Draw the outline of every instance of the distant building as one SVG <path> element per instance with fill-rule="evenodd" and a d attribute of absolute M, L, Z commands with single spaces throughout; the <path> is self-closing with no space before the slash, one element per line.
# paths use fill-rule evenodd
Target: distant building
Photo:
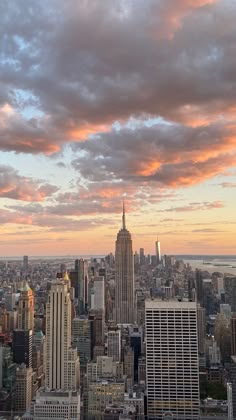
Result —
<path fill-rule="evenodd" d="M 230 379 L 232 387 L 232 397 L 233 415 L 233 419 L 236 419 L 236 356 L 232 356 L 231 358 L 230 375 Z"/>
<path fill-rule="evenodd" d="M 93 287 L 94 293 L 92 299 L 91 309 L 94 310 L 105 310 L 105 284 L 104 277 L 100 276 L 98 276 L 94 278 L 94 283 Z"/>
<path fill-rule="evenodd" d="M 30 411 L 23 416 L 23 419 L 32 420 L 46 420 L 51 419 L 62 420 L 66 419 L 71 420 L 80 420 L 80 394 L 76 391 L 65 391 L 59 390 L 49 391 L 45 389 L 40 389 L 37 393 L 35 402 L 32 402 L 31 406 Z"/>
<path fill-rule="evenodd" d="M 12 354 L 10 347 L 0 346 L 0 390 L 4 389 L 11 392 L 16 389 L 15 388 L 16 378 L 16 365 L 13 361 Z"/>
<path fill-rule="evenodd" d="M 33 348 L 34 346 L 37 351 L 40 351 L 40 360 L 42 365 L 44 365 L 45 361 L 46 341 L 45 337 L 42 331 L 40 330 L 39 330 L 35 332 L 33 336 Z"/>
<path fill-rule="evenodd" d="M 135 326 L 129 329 L 130 341 L 130 345 L 133 350 L 134 354 L 134 380 L 137 381 L 138 381 L 138 368 L 139 358 L 141 354 L 142 348 L 142 328 L 138 327 L 139 326 Z"/>
<path fill-rule="evenodd" d="M 17 294 L 15 293 L 10 292 L 5 294 L 5 304 L 7 311 L 11 311 L 15 308 L 17 299 Z"/>
<path fill-rule="evenodd" d="M 121 403 L 119 404 L 111 404 L 106 407 L 103 413 L 103 419 L 106 420 L 136 420 L 137 418 L 136 410 L 133 406 L 126 403 Z M 139 420 L 143 420 L 142 418 Z M 138 419 L 140 418 L 139 416 Z"/>
<path fill-rule="evenodd" d="M 17 368 L 16 373 L 16 390 L 15 411 L 17 412 L 21 412 L 22 414 L 29 409 L 32 398 L 32 386 L 33 370 L 32 368 L 28 368 L 24 365 L 19 365 L 21 366 Z"/>
<path fill-rule="evenodd" d="M 142 354 L 139 358 L 138 365 L 138 382 L 143 384 L 146 383 L 146 359 Z"/>
<path fill-rule="evenodd" d="M 121 331 L 117 329 L 115 330 L 109 330 L 107 334 L 107 355 L 113 358 L 114 361 L 118 361 L 119 362 L 121 358 Z"/>
<path fill-rule="evenodd" d="M 28 256 L 23 256 L 23 270 L 26 271 L 28 270 Z"/>
<path fill-rule="evenodd" d="M 26 365 L 26 367 L 32 367 L 32 351 L 33 339 L 32 330 L 22 330 L 18 329 L 13 331 L 13 343 L 12 341 L 13 358 L 14 362 L 18 364 L 22 364 L 22 363 Z"/>
<path fill-rule="evenodd" d="M 139 257 L 139 261 L 140 265 L 144 265 L 145 263 L 145 259 L 144 248 L 140 248 Z"/>
<path fill-rule="evenodd" d="M 104 309 L 98 309 L 96 310 L 92 310 L 91 309 L 89 318 L 92 322 L 92 338 L 93 354 L 95 347 L 104 347 L 105 330 L 105 313 Z M 104 352 L 104 348 L 103 349 L 103 354 Z"/>
<path fill-rule="evenodd" d="M 80 360 L 80 366 L 85 367 L 88 362 L 92 359 L 92 320 L 91 320 L 84 316 L 82 316 L 78 318 L 74 318 L 72 321 L 72 334 L 73 344 L 76 345 L 78 352 Z"/>
<path fill-rule="evenodd" d="M 118 404 L 124 401 L 125 385 L 121 380 L 121 382 L 109 380 L 99 380 L 88 385 L 88 415 L 93 416 L 97 419 L 103 419 L 103 413 L 107 405 L 112 404 Z"/>
<path fill-rule="evenodd" d="M 224 278 L 224 282 L 225 298 L 226 303 L 228 303 L 231 307 L 232 312 L 236 312 L 236 276 L 228 275 L 227 274 Z"/>
<path fill-rule="evenodd" d="M 231 330 L 231 355 L 232 355 L 236 356 L 236 313 L 233 313 L 232 317 L 231 318 L 230 326 Z"/>
<path fill-rule="evenodd" d="M 127 388 L 129 392 L 132 388 L 134 379 L 134 352 L 132 348 L 130 347 L 126 347 L 124 350 L 124 375 L 126 375 L 127 379 Z"/>
<path fill-rule="evenodd" d="M 198 333 L 198 349 L 200 354 L 204 354 L 205 352 L 205 345 L 206 327 L 206 313 L 205 308 L 203 308 L 199 305 L 201 304 L 197 304 L 197 315 Z"/>
<path fill-rule="evenodd" d="M 161 254 L 160 245 L 160 241 L 157 240 L 155 243 L 156 259 L 156 263 L 159 264 L 160 264 L 161 260 Z"/>
<path fill-rule="evenodd" d="M 18 328 L 24 330 L 34 330 L 34 296 L 33 292 L 26 281 L 24 281 L 22 287 L 20 291 L 20 296 L 18 306 Z"/>
<path fill-rule="evenodd" d="M 99 379 L 112 379 L 121 380 L 123 377 L 123 363 L 121 363 L 113 361 L 112 357 L 106 356 L 98 356 L 96 362 L 91 362 L 87 364 L 87 377 L 88 383 L 95 382 Z"/>
<path fill-rule="evenodd" d="M 75 268 L 78 273 L 78 294 L 79 306 L 78 311 L 79 315 L 82 315 L 87 313 L 88 300 L 88 285 L 89 281 L 88 272 L 88 263 L 87 261 L 83 259 L 78 259 L 80 260 L 76 260 L 76 264 Z"/>

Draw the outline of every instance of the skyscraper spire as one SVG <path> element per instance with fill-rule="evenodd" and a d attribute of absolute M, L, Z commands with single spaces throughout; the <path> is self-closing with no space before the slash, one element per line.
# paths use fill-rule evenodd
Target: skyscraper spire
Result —
<path fill-rule="evenodd" d="M 125 218 L 125 204 L 123 199 L 123 208 L 122 223 L 122 229 L 126 229 Z"/>

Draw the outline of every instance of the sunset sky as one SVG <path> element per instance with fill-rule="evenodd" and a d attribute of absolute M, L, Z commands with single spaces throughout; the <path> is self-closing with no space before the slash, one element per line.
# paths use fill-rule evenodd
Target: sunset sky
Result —
<path fill-rule="evenodd" d="M 154 243 L 158 234 L 163 254 L 236 254 L 236 2 L 232 0 L 32 0 L 0 0 L 0 256 L 32 255 L 101 254 L 113 251 L 117 232 L 121 226 L 122 199 L 126 200 L 127 226 L 132 234 L 134 250 L 144 247 L 146 253 L 154 253 Z"/>

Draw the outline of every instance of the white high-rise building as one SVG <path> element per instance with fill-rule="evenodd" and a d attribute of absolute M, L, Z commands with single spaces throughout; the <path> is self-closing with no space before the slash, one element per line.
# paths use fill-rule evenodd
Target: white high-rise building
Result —
<path fill-rule="evenodd" d="M 132 246 L 132 241 L 130 232 L 126 229 L 125 218 L 125 210 L 123 206 L 122 228 L 117 235 L 115 257 L 115 304 L 114 319 L 117 324 L 134 324 L 136 316 L 135 309 L 134 280 L 134 262 Z"/>
<path fill-rule="evenodd" d="M 57 279 L 56 281 L 52 282 L 46 306 L 46 385 L 48 389 L 67 390 L 76 389 L 79 379 L 79 359 L 77 355 L 77 350 L 71 348 L 71 302 L 68 281 L 64 279 Z"/>
<path fill-rule="evenodd" d="M 165 417 L 182 420 L 191 420 L 199 418 L 200 399 L 199 394 L 198 351 L 197 320 L 197 310 L 195 302 L 161 301 L 148 301 L 145 302 L 146 330 L 146 372 L 147 394 L 147 407 L 149 419 L 161 419 Z"/>
<path fill-rule="evenodd" d="M 157 240 L 155 243 L 156 259 L 158 265 L 161 261 L 161 254 L 160 245 L 160 241 Z"/>

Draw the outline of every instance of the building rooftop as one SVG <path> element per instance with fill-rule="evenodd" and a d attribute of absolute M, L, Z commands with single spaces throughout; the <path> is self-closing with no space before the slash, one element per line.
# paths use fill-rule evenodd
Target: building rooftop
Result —
<path fill-rule="evenodd" d="M 27 281 L 24 281 L 23 284 L 22 289 L 21 287 L 20 291 L 23 292 L 31 291 L 31 287 L 30 289 L 29 285 Z"/>
<path fill-rule="evenodd" d="M 165 301 L 156 299 L 154 300 L 145 300 L 145 309 L 193 309 L 191 310 L 196 309 L 196 302 L 183 301 L 173 300 L 167 300 Z"/>

